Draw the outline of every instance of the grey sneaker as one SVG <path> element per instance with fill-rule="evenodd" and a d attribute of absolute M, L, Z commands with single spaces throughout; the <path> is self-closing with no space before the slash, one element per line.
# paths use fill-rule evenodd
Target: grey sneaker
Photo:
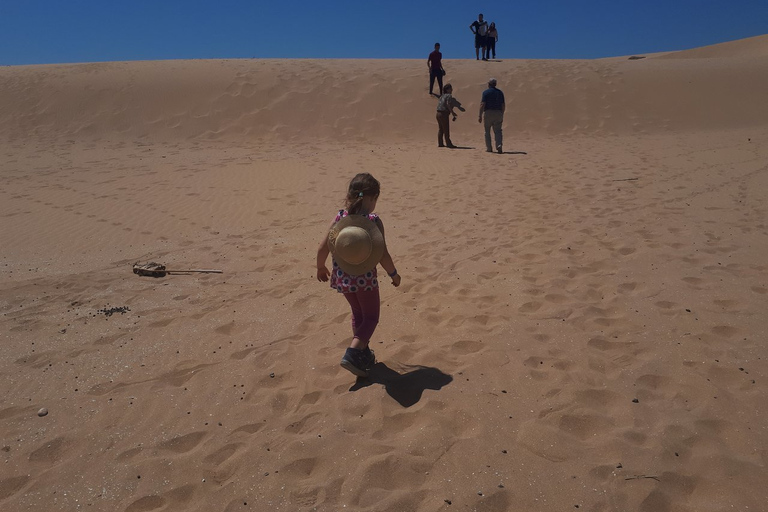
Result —
<path fill-rule="evenodd" d="M 370 369 L 375 363 L 375 357 L 372 351 L 367 348 L 363 350 L 351 348 L 347 348 L 345 353 L 340 363 L 340 366 L 358 377 L 367 377 Z"/>

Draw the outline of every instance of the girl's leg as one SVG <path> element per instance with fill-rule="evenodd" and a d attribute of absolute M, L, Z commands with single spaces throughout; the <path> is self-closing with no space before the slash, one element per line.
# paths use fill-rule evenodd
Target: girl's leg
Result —
<path fill-rule="evenodd" d="M 380 311 L 380 300 L 378 288 L 370 291 L 362 291 L 352 294 L 344 294 L 352 308 L 353 314 L 353 326 L 354 336 L 350 348 L 360 349 L 361 350 L 366 348 L 375 329 L 379 321 Z M 355 314 L 356 308 L 359 312 L 359 316 Z"/>
<path fill-rule="evenodd" d="M 344 293 L 343 295 L 348 302 L 351 308 L 352 313 L 352 317 L 351 321 L 353 337 L 357 335 L 357 327 L 363 323 L 363 312 L 356 293 Z"/>

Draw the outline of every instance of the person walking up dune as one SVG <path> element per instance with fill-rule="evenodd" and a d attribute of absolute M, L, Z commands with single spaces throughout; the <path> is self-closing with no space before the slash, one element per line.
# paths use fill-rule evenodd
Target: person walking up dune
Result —
<path fill-rule="evenodd" d="M 502 153 L 502 126 L 505 109 L 505 100 L 503 92 L 497 88 L 497 80 L 491 77 L 488 82 L 488 88 L 482 94 L 479 116 L 478 122 L 483 122 L 483 116 L 485 116 L 485 125 L 484 123 L 486 150 L 488 152 L 493 152 L 491 136 L 491 128 L 494 133 L 496 148 L 498 153 Z"/>

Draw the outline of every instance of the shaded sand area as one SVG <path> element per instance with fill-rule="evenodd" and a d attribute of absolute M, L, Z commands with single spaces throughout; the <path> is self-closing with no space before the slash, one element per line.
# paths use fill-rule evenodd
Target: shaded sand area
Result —
<path fill-rule="evenodd" d="M 0 508 L 4 511 L 425 511 L 648 511 L 763 510 L 768 502 L 768 349 L 766 343 L 768 300 L 768 101 L 768 36 L 683 52 L 587 61 L 445 61 L 456 96 L 468 109 L 451 128 L 458 150 L 437 149 L 434 110 L 422 61 L 182 61 L 0 67 L 0 329 L 4 346 L 0 356 Z M 383 184 L 379 208 L 403 285 L 382 284 L 382 320 L 372 342 L 380 362 L 369 380 L 357 381 L 337 365 L 350 336 L 347 302 L 314 278 L 316 243 L 341 203 L 348 178 L 360 171 L 372 172 Z M 505 154 L 486 154 L 476 115 L 481 92 L 492 75 L 506 95 Z M 158 261 L 175 268 L 219 268 L 225 273 L 146 278 L 131 273 L 135 261 Z"/>

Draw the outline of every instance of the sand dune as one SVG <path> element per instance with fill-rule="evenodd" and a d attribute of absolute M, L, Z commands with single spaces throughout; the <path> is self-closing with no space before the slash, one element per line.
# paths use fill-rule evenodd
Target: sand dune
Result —
<path fill-rule="evenodd" d="M 433 104 L 425 101 L 424 61 L 297 60 L 230 60 L 226 61 L 181 61 L 83 64 L 9 67 L 0 69 L 0 137 L 13 140 L 39 136 L 98 140 L 129 139 L 167 142 L 191 139 L 246 142 L 256 140 L 286 141 L 323 140 L 365 141 L 432 140 Z M 768 36 L 638 60 L 550 61 L 514 60 L 500 62 L 446 61 L 447 78 L 470 113 L 476 112 L 485 81 L 494 74 L 510 103 L 509 119 L 516 119 L 516 131 L 531 135 L 571 133 L 617 134 L 650 133 L 671 129 L 700 130 L 762 125 L 768 114 L 763 85 L 768 81 L 768 60 L 756 58 L 768 51 Z M 695 59 L 684 64 L 666 62 L 670 59 Z M 734 58 L 743 56 L 755 59 L 748 63 Z"/>
<path fill-rule="evenodd" d="M 688 59 L 711 58 L 759 58 L 768 57 L 768 35 L 764 35 L 754 37 L 686 50 L 669 53 L 658 57 L 665 59 Z"/>
<path fill-rule="evenodd" d="M 421 61 L 185 61 L 84 64 L 0 68 L 0 266 L 0 319 L 4 342 L 0 365 L 0 508 L 5 511 L 242 511 L 451 511 L 564 510 L 664 512 L 765 509 L 768 471 L 766 321 L 768 306 L 768 107 L 762 98 L 768 72 L 765 37 L 694 50 L 637 60 L 445 62 L 456 95 L 468 109 L 452 127 L 459 150 L 437 149 L 434 107 Z M 403 285 L 382 285 L 382 320 L 372 342 L 380 362 L 367 380 L 357 381 L 337 365 L 350 336 L 347 302 L 314 279 L 315 246 L 341 202 L 347 180 L 358 171 L 371 171 L 383 184 L 378 206 Z M 475 113 L 485 80 L 493 74 L 508 97 L 504 155 L 487 154 Z M 146 278 L 131 274 L 132 263 L 153 260 L 178 268 L 219 268 L 225 273 Z"/>

